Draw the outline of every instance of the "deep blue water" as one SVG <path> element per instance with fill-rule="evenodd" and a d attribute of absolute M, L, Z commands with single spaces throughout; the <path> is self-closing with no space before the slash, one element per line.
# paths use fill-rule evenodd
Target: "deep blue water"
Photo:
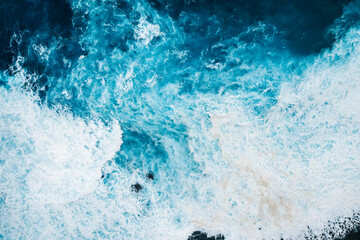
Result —
<path fill-rule="evenodd" d="M 261 0 L 257 1 L 173 0 L 2 0 L 0 7 L 0 238 L 9 239 L 282 239 L 337 239 L 358 228 L 360 207 L 360 56 L 360 1 L 341 0 Z"/>

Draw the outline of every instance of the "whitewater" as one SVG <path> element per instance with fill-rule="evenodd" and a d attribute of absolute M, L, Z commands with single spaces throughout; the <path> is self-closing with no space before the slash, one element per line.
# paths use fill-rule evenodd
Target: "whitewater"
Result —
<path fill-rule="evenodd" d="M 320 31 L 314 24 L 320 20 L 308 22 L 299 8 L 273 1 L 285 9 L 276 11 L 264 1 L 259 1 L 259 6 L 247 5 L 244 1 L 221 3 L 215 1 L 75 0 L 50 2 L 33 0 L 28 3 L 0 3 L 4 21 L 2 44 L 8 55 L 1 55 L 0 84 L 0 239 L 159 239 L 186 240 L 196 230 L 225 240 L 255 239 L 332 239 L 343 237 L 360 224 L 360 1 L 349 1 L 337 7 L 332 20 Z M 14 15 L 6 9 L 20 12 Z"/>

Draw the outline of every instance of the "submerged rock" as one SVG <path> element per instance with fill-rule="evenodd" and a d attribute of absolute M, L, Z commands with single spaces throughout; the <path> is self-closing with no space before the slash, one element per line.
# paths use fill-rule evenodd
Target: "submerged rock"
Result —
<path fill-rule="evenodd" d="M 131 187 L 132 191 L 137 192 L 139 192 L 143 187 L 138 183 L 131 185 Z"/>
<path fill-rule="evenodd" d="M 207 233 L 206 233 L 199 231 L 194 231 L 191 236 L 188 237 L 188 240 L 223 240 L 225 239 L 223 235 L 219 234 L 215 236 L 211 236 L 209 237 L 208 238 Z"/>

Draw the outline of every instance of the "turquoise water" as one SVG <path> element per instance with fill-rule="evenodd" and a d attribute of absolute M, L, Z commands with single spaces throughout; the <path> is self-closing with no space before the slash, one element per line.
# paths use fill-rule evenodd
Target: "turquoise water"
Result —
<path fill-rule="evenodd" d="M 159 1 L 91 0 L 23 1 L 1 2 L 0 103 L 0 235 L 5 239 L 186 239 L 195 231 L 207 232 L 209 236 L 223 235 L 225 239 L 302 239 L 322 236 L 331 239 L 342 237 L 359 223 L 360 199 L 360 136 L 360 48 L 360 1 L 257 1 Z"/>

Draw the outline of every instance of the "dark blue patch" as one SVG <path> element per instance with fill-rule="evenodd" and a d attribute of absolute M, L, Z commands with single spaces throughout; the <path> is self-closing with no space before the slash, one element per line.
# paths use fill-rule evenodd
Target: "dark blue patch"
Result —
<path fill-rule="evenodd" d="M 193 44 L 193 50 L 212 44 L 220 39 L 229 38 L 238 35 L 247 30 L 247 27 L 260 21 L 272 24 L 279 30 L 279 43 L 281 39 L 286 40 L 288 49 L 297 54 L 306 55 L 320 52 L 322 49 L 331 47 L 335 39 L 333 35 L 327 34 L 327 30 L 334 20 L 342 15 L 344 5 L 352 1 L 350 0 L 321 0 L 317 1 L 307 0 L 295 0 L 291 1 L 279 0 L 261 0 L 257 1 L 239 0 L 223 1 L 209 0 L 189 1 L 186 3 L 182 0 L 149 0 L 151 6 L 160 11 L 168 14 L 182 26 L 187 34 L 194 39 Z M 210 18 L 215 15 L 221 27 L 220 32 L 217 31 L 217 26 L 213 19 Z M 187 21 L 182 22 L 182 15 L 190 16 Z M 196 39 L 206 38 L 206 41 L 196 42 Z M 248 41 L 256 40 L 248 37 Z M 196 18 L 196 22 L 192 21 Z"/>
<path fill-rule="evenodd" d="M 36 34 L 40 37 L 39 41 L 46 45 L 51 37 L 69 38 L 71 36 L 72 28 L 72 10 L 69 1 L 65 0 L 16 0 L 12 1 L 0 1 L 0 46 L 3 46 L 0 50 L 0 70 L 6 70 L 19 55 L 24 56 L 26 60 L 25 65 L 33 72 L 42 73 L 45 67 L 44 64 L 39 63 L 38 60 L 33 58 L 31 53 L 28 52 L 31 45 L 31 39 Z M 14 35 L 15 34 L 21 35 L 21 41 L 17 41 L 11 40 Z"/>

